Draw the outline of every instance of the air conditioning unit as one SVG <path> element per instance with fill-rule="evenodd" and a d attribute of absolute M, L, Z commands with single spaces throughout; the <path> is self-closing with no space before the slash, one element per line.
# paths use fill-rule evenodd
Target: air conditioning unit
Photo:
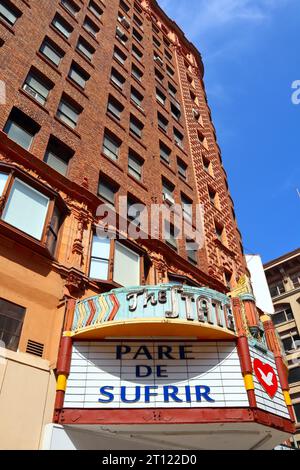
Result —
<path fill-rule="evenodd" d="M 116 36 L 120 38 L 121 39 L 122 39 L 126 36 L 124 31 L 121 28 L 117 27 L 116 30 Z"/>
<path fill-rule="evenodd" d="M 164 62 L 163 61 L 159 56 L 155 56 L 154 60 L 162 66 L 163 66 Z"/>
<path fill-rule="evenodd" d="M 129 19 L 128 21 L 126 17 L 122 17 L 120 20 L 120 23 L 127 29 L 131 28 L 130 27 L 130 24 Z"/>
<path fill-rule="evenodd" d="M 175 203 L 174 199 L 170 194 L 166 193 L 164 193 L 163 196 L 164 203 L 165 202 L 170 206 L 174 205 Z"/>
<path fill-rule="evenodd" d="M 23 88 L 26 92 L 36 99 L 38 98 L 38 93 L 33 90 L 29 85 L 25 84 Z"/>

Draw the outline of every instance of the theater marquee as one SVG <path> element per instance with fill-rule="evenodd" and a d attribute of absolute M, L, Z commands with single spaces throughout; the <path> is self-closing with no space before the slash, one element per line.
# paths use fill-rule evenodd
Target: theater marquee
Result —
<path fill-rule="evenodd" d="M 74 344 L 72 358 L 70 374 L 65 399 L 65 408 L 135 408 L 156 407 L 160 408 L 231 407 L 245 407 L 249 405 L 235 343 L 197 342 L 177 342 L 168 340 L 163 342 L 132 342 L 128 341 L 97 343 L 78 342 Z"/>

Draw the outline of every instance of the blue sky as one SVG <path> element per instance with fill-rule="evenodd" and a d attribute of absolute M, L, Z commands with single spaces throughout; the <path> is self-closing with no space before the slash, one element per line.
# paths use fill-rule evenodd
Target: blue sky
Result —
<path fill-rule="evenodd" d="M 205 67 L 205 83 L 225 167 L 228 173 L 231 193 L 234 200 L 239 225 L 242 235 L 246 253 L 260 253 L 265 262 L 300 247 L 300 198 L 297 194 L 297 187 L 300 191 L 300 105 L 292 104 L 292 83 L 300 78 L 299 44 L 300 40 L 300 0 L 159 0 L 159 4 L 182 27 L 188 38 L 200 49 Z"/>

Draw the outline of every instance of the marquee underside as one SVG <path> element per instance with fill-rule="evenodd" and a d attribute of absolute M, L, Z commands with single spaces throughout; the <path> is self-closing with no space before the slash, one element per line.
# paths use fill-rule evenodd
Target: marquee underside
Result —
<path fill-rule="evenodd" d="M 82 340 L 91 341 L 114 337 L 125 337 L 129 338 L 142 337 L 187 337 L 208 340 L 231 340 L 236 338 L 235 332 L 213 325 L 196 323 L 172 319 L 140 319 L 130 320 L 109 322 L 104 324 L 95 325 L 77 330 L 71 335 L 77 340 Z"/>

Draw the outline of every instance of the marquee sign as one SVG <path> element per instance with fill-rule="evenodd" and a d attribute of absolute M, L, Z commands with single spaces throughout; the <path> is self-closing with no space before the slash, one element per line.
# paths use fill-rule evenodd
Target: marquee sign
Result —
<path fill-rule="evenodd" d="M 118 322 L 126 322 L 149 319 L 162 320 L 178 320 L 193 324 L 212 326 L 232 333 L 236 332 L 231 307 L 230 299 L 225 295 L 207 288 L 197 288 L 175 284 L 163 284 L 158 286 L 143 286 L 130 288 L 116 289 L 110 292 L 78 302 L 76 306 L 72 330 L 75 334 L 83 330 L 91 329 Z"/>
<path fill-rule="evenodd" d="M 163 342 L 132 342 L 128 341 L 116 342 L 74 342 L 71 367 L 64 403 L 64 408 L 156 408 L 247 407 L 249 404 L 240 367 L 236 346 L 233 342 L 178 342 L 167 340 Z"/>

